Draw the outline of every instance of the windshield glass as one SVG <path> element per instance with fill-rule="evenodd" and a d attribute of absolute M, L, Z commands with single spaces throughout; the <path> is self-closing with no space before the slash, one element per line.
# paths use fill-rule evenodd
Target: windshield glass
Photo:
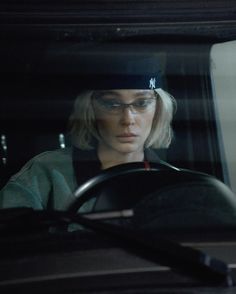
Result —
<path fill-rule="evenodd" d="M 134 210 L 136 228 L 144 226 L 177 229 L 184 227 L 234 226 L 236 214 L 234 194 L 236 190 L 235 165 L 234 112 L 235 106 L 234 95 L 235 65 L 235 42 L 213 43 L 190 42 L 186 43 L 154 42 L 150 43 L 130 42 L 108 42 L 103 44 L 94 42 L 57 43 L 44 46 L 36 42 L 8 42 L 1 48 L 3 81 L 1 107 L 1 193 L 0 202 L 1 208 L 28 207 L 38 210 L 52 210 L 67 211 L 81 197 L 77 210 L 81 213 L 91 213 L 105 211 Z M 125 165 L 134 174 L 128 175 L 121 167 Z M 158 170 L 158 174 L 153 172 L 146 177 L 148 170 Z M 120 167 L 123 174 L 114 178 L 114 174 L 120 173 Z M 135 169 L 142 169 L 139 175 Z M 90 196 L 82 196 L 84 191 Z M 109 196 L 99 197 L 105 194 Z"/>

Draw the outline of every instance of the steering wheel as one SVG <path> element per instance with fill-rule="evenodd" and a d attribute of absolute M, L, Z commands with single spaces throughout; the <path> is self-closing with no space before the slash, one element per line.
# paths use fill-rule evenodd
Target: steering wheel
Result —
<path fill-rule="evenodd" d="M 161 171 L 166 171 L 170 169 L 168 165 L 160 163 L 151 163 L 148 169 L 144 168 L 144 163 L 140 162 L 131 162 L 133 163 L 128 163 L 114 166 L 103 171 L 83 184 L 75 191 L 74 195 L 76 198 L 74 202 L 70 205 L 69 210 L 71 212 L 77 212 L 83 204 L 96 196 L 105 198 L 105 191 L 107 195 L 107 193 L 111 188 L 113 193 L 112 200 L 117 209 L 128 208 L 131 196 L 127 199 L 123 198 L 124 194 L 130 193 L 134 190 L 138 193 L 138 187 L 142 189 L 142 194 L 146 194 L 143 188 L 144 183 L 149 192 L 153 184 L 153 178 Z M 106 207 L 102 208 L 100 204 L 96 204 L 94 209 L 99 210 L 103 210 L 107 209 Z M 119 206 L 116 197 L 119 192 L 123 194 L 118 196 L 120 197 Z M 172 169 L 175 171 L 179 171 L 179 169 L 173 167 Z M 141 188 L 140 183 L 142 183 Z"/>
<path fill-rule="evenodd" d="M 204 173 L 181 169 L 181 170 L 162 163 L 150 163 L 150 168 L 146 169 L 143 163 L 138 162 L 115 166 L 105 170 L 79 187 L 75 193 L 76 200 L 70 205 L 69 210 L 72 213 L 77 213 L 82 206 L 88 201 L 95 197 L 94 212 L 113 210 L 132 209 L 135 211 L 134 223 L 138 226 L 142 225 L 170 227 L 174 225 L 185 226 L 201 225 L 232 224 L 232 220 L 236 225 L 236 197 L 232 191 L 222 182 L 214 177 Z"/>

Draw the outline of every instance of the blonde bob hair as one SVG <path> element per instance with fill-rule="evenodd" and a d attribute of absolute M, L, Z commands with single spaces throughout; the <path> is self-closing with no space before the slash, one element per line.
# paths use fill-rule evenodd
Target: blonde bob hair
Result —
<path fill-rule="evenodd" d="M 96 147 L 96 143 L 95 142 L 100 140 L 100 136 L 96 126 L 96 121 L 92 102 L 93 96 L 96 91 L 88 90 L 90 91 L 85 91 L 79 95 L 77 97 L 74 104 L 74 108 L 72 113 L 69 119 L 69 123 L 72 140 L 73 145 L 81 149 L 86 150 L 92 149 Z M 162 89 L 160 88 L 154 90 L 157 97 L 156 110 L 152 124 L 151 131 L 145 143 L 145 148 L 151 147 L 156 149 L 161 148 L 166 148 L 170 145 L 173 135 L 171 124 L 174 113 L 176 109 L 176 102 L 174 98 L 168 93 Z"/>

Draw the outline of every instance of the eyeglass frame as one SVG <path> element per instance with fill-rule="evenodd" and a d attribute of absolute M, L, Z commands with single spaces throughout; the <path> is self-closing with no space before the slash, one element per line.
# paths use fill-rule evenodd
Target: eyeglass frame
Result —
<path fill-rule="evenodd" d="M 103 99 L 99 97 L 94 97 L 94 99 L 98 102 L 100 106 L 103 107 L 104 105 L 104 108 L 101 110 L 107 113 L 114 114 L 119 114 L 123 112 L 125 108 L 130 108 L 131 112 L 135 114 L 138 113 L 143 113 L 147 110 L 145 108 L 143 111 L 135 110 L 135 103 L 137 103 L 138 102 L 126 103 L 119 102 L 115 103 L 119 106 L 117 106 L 117 109 L 110 110 L 106 109 L 105 108 L 105 105 L 101 103 L 99 103 L 100 102 L 106 99 Z M 151 98 L 146 98 L 146 100 L 150 100 L 155 101 L 153 100 L 157 101 L 159 97 L 158 93 L 157 93 L 154 88 L 154 93 L 155 97 Z M 152 103 L 151 101 L 150 105 Z M 132 108 L 129 107 L 133 106 L 132 107 Z M 149 107 L 149 104 L 148 105 Z M 137 105 L 136 106 L 137 108 Z"/>

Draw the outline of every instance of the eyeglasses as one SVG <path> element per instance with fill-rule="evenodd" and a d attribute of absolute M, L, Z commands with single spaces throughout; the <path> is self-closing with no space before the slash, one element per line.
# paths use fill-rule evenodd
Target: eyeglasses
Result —
<path fill-rule="evenodd" d="M 96 99 L 96 103 L 97 101 L 98 106 L 102 111 L 113 114 L 119 114 L 123 112 L 125 108 L 129 108 L 130 109 L 132 113 L 144 113 L 148 111 L 152 108 L 153 108 L 155 104 L 156 98 L 140 98 L 131 103 L 123 103 L 119 101 L 116 99 L 107 99 L 100 97 Z"/>

